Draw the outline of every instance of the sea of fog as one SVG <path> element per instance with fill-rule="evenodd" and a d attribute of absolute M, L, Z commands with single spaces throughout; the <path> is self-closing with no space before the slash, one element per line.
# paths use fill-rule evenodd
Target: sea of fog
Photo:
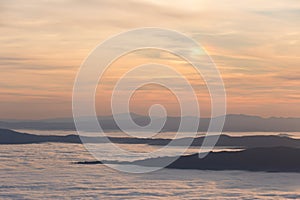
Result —
<path fill-rule="evenodd" d="M 130 174 L 116 171 L 103 165 L 79 165 L 73 163 L 78 161 L 95 160 L 81 144 L 45 143 L 41 144 L 9 145 L 0 145 L 0 199 L 80 199 L 192 199 L 295 199 L 300 199 L 300 173 L 273 173 L 238 171 L 216 171 L 186 170 L 164 169 L 158 171 L 145 174 Z M 153 147 L 146 145 L 133 145 L 121 144 L 120 147 L 129 151 L 140 152 L 150 152 L 160 147 Z M 21 132 L 50 135 L 59 135 L 76 134 L 75 132 L 69 131 L 49 131 L 27 130 L 17 130 Z M 103 152 L 103 159 L 122 160 L 113 152 Z M 281 133 L 225 133 L 229 135 L 268 135 L 272 134 L 277 135 Z M 172 138 L 175 133 L 165 133 L 156 137 Z M 111 136 L 120 136 L 125 134 L 116 132 L 108 134 Z M 191 153 L 198 152 L 198 148 L 194 147 L 186 153 Z M 178 150 L 175 146 L 169 153 L 175 155 Z M 299 137 L 299 133 L 288 133 L 293 137 Z M 126 158 L 133 161 L 136 158 Z M 216 150 L 225 150 L 221 148 Z"/>

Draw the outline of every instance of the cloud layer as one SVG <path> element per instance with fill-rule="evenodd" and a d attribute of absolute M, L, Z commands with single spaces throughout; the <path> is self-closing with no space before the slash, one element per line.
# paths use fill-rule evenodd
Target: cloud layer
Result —
<path fill-rule="evenodd" d="M 102 1 L 90 0 L 86 1 L 72 0 L 34 1 L 5 0 L 0 2 L 0 73 L 0 118 L 41 118 L 65 116 L 71 116 L 71 98 L 74 79 L 81 63 L 88 54 L 96 45 L 110 36 L 129 29 L 148 26 L 175 29 L 193 38 L 204 46 L 217 65 L 222 75 L 227 90 L 228 100 L 228 112 L 260 115 L 265 116 L 299 116 L 300 100 L 300 4 L 299 0 L 285 0 L 271 1 L 247 0 L 243 1 L 227 0 L 208 1 L 210 0 L 164 1 L 153 0 L 131 1 Z M 154 52 L 147 56 L 133 57 L 137 60 L 146 61 L 153 58 L 160 62 L 167 59 L 171 63 L 170 57 L 159 57 Z M 136 103 L 140 104 L 146 99 L 139 97 Z M 193 83 L 196 87 L 200 85 L 196 78 Z M 130 59 L 126 59 L 125 64 L 130 66 Z M 173 100 L 165 103 L 174 104 Z M 209 108 L 204 113 L 209 115 Z M 109 113 L 109 109 L 102 114 Z"/>

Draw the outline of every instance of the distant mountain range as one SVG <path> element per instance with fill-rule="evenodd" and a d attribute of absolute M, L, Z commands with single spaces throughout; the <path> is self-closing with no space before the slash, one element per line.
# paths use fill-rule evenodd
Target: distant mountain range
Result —
<path fill-rule="evenodd" d="M 228 132 L 296 132 L 300 131 L 300 118 L 285 118 L 277 117 L 263 118 L 258 116 L 238 115 L 226 115 L 226 119 L 223 131 Z M 18 121 L 16 120 L 0 121 L 0 127 L 10 129 L 25 129 L 48 130 L 76 130 L 74 123 L 72 118 L 58 118 L 56 119 L 35 120 L 27 121 Z M 120 130 L 120 129 L 115 121 L 112 116 L 102 116 L 97 119 L 104 130 L 109 131 L 116 131 Z M 177 131 L 181 120 L 180 117 L 167 117 L 166 122 L 161 132 L 173 131 Z M 143 116 L 132 113 L 131 115 L 134 121 L 141 126 L 146 125 L 150 122 L 150 118 L 146 116 Z M 198 131 L 207 131 L 211 118 L 201 118 L 200 121 Z M 129 126 L 125 129 L 131 130 L 133 128 Z M 122 113 L 118 117 L 122 120 Z M 89 117 L 87 117 L 82 120 L 89 120 Z M 182 130 L 187 132 L 191 130 L 188 129 Z M 158 117 L 153 120 L 160 120 Z M 218 117 L 212 119 L 218 119 Z M 88 131 L 94 131 L 93 129 Z"/>

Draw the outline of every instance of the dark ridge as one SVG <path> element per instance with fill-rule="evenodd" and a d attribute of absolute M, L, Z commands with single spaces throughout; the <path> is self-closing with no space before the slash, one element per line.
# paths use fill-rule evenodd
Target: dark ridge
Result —
<path fill-rule="evenodd" d="M 100 164 L 104 164 L 100 161 L 81 161 L 73 163 L 76 164 L 80 164 L 89 165 Z"/>
<path fill-rule="evenodd" d="M 100 164 L 121 164 L 119 163 L 126 164 L 130 164 L 130 162 L 126 162 L 112 161 L 100 161 L 96 160 L 98 161 L 84 161 L 74 162 L 73 164 L 89 165 Z"/>
<path fill-rule="evenodd" d="M 247 136 L 233 137 L 226 135 L 221 135 L 216 145 L 228 148 L 243 148 L 268 147 L 272 147 L 283 146 L 287 147 L 300 148 L 300 140 L 287 137 L 277 136 Z M 73 143 L 78 144 L 83 143 L 78 135 L 68 135 L 64 136 L 46 135 L 38 135 L 18 132 L 6 129 L 0 129 L 0 144 L 19 144 L 42 143 L 48 142 L 67 143 Z M 172 144 L 176 146 L 180 146 L 186 144 L 187 138 L 179 139 L 175 140 L 165 139 L 139 138 L 109 137 L 108 139 L 99 137 L 82 137 L 86 143 L 106 143 L 110 141 L 114 143 L 125 144 L 137 144 L 160 145 L 168 145 L 172 140 Z M 191 146 L 201 146 L 204 139 L 204 137 L 198 137 L 193 140 Z M 211 137 L 217 137 L 215 136 L 208 136 Z"/>
<path fill-rule="evenodd" d="M 22 133 L 6 129 L 0 129 L 0 144 L 22 144 L 41 143 L 50 142 L 69 143 L 81 143 L 81 142 L 80 138 L 76 135 L 57 136 L 51 135 L 39 135 L 24 133 Z"/>
<path fill-rule="evenodd" d="M 184 169 L 214 170 L 240 170 L 255 171 L 278 172 L 300 172 L 300 148 L 278 147 L 273 147 L 271 148 L 257 148 L 249 149 L 241 151 L 233 152 L 212 152 L 202 159 L 200 159 L 198 154 L 195 154 L 186 156 L 182 156 L 174 162 L 165 168 Z M 159 163 L 167 162 L 167 160 L 172 159 L 169 157 L 164 157 L 160 158 L 156 158 L 138 161 L 131 163 L 144 166 L 155 166 Z"/>
<path fill-rule="evenodd" d="M 218 139 L 216 146 L 229 147 L 247 148 L 266 147 L 273 147 L 282 146 L 298 148 L 300 147 L 300 140 L 292 138 L 280 136 L 273 135 L 245 136 L 234 136 L 236 137 L 225 135 L 221 135 Z M 166 145 L 172 141 L 168 139 L 164 139 L 166 140 L 153 140 L 148 143 L 150 145 Z M 191 146 L 201 146 L 204 140 L 204 137 L 198 137 L 193 140 Z M 173 140 L 173 145 L 176 146 L 181 146 L 186 143 L 187 138 L 181 138 L 183 139 L 178 139 L 174 141 Z M 210 137 L 218 137 L 216 136 L 207 136 Z"/>
<path fill-rule="evenodd" d="M 186 169 L 209 170 L 236 170 L 253 171 L 276 172 L 300 172 L 300 148 L 276 147 L 271 148 L 256 148 L 250 149 L 234 152 L 222 151 L 224 152 L 212 152 L 202 159 L 199 158 L 199 154 L 195 154 L 186 156 L 182 156 L 180 157 L 172 163 L 166 166 L 165 168 L 178 169 Z M 116 164 L 130 164 L 151 167 L 159 167 L 164 163 L 168 163 L 174 158 L 170 157 L 160 157 L 158 158 L 154 158 L 129 162 L 104 161 L 105 163 Z M 85 161 L 83 162 L 78 162 L 75 164 L 104 164 L 100 161 Z"/>

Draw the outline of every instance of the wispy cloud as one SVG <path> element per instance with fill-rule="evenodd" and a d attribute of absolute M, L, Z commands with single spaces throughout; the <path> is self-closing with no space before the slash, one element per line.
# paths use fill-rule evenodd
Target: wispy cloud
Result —
<path fill-rule="evenodd" d="M 56 116 L 67 116 L 71 114 L 71 93 L 76 72 L 83 60 L 97 44 L 113 34 L 133 28 L 151 26 L 178 30 L 190 36 L 202 44 L 215 61 L 224 79 L 228 95 L 229 112 L 280 116 L 299 115 L 295 110 L 299 109 L 300 39 L 300 0 L 279 0 L 275 2 L 270 0 L 247 0 L 243 1 L 229 0 L 219 0 L 215 1 L 205 0 L 167 0 L 163 1 L 155 0 L 133 0 L 125 1 L 91 0 L 85 1 L 73 0 L 33 1 L 5 0 L 0 2 L 0 67 L 1 71 L 0 78 L 1 100 L 5 112 L 1 113 L 2 118 L 9 113 L 15 113 L 9 117 L 25 116 L 28 110 L 19 108 L 25 104 L 32 108 L 30 112 L 32 118 L 40 118 L 43 112 L 48 112 Z M 38 101 L 19 96 L 26 93 L 30 95 L 43 95 L 54 103 L 61 105 L 59 110 L 52 112 L 49 106 L 34 106 Z M 173 57 L 151 52 L 147 54 L 140 54 L 140 62 L 145 57 L 155 59 L 159 62 L 166 62 Z M 194 77 L 189 78 L 196 88 L 203 86 Z M 112 79 L 105 83 L 115 83 L 111 73 Z M 7 103 L 8 99 L 14 99 L 14 103 Z M 186 70 L 186 75 L 193 72 Z M 135 62 L 126 61 L 128 65 Z M 272 109 L 272 105 L 276 105 L 276 109 Z M 182 67 L 181 72 L 186 69 Z"/>

